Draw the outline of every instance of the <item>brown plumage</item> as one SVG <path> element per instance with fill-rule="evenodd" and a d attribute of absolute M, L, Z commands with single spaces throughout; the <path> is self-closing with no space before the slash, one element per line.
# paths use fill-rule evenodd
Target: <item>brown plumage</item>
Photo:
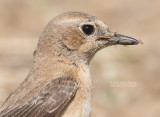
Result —
<path fill-rule="evenodd" d="M 135 45 L 139 43 L 138 41 L 130 37 L 118 34 L 109 29 L 102 21 L 93 16 L 89 15 L 85 13 L 77 12 L 69 12 L 63 14 L 56 17 L 47 25 L 40 38 L 38 44 L 36 51 L 34 53 L 34 61 L 29 74 L 27 77 L 20 85 L 6 100 L 2 105 L 0 109 L 0 117 L 89 117 L 91 110 L 91 92 L 92 84 L 88 67 L 91 60 L 97 51 L 105 47 L 112 45 L 120 44 L 125 45 Z"/>

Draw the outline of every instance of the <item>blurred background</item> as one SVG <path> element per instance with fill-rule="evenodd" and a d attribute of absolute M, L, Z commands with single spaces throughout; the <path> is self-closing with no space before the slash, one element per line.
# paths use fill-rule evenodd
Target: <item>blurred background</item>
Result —
<path fill-rule="evenodd" d="M 58 14 L 69 11 L 82 11 L 96 16 L 103 20 L 112 29 L 122 34 L 128 35 L 143 41 L 144 45 L 130 46 L 114 46 L 104 49 L 97 54 L 92 61 L 90 67 L 91 74 L 93 81 L 93 101 L 91 117 L 160 117 L 160 31 L 160 0 L 78 0 L 80 1 L 72 0 L 4 0 L 0 0 L 0 104 L 4 101 L 9 94 L 22 82 L 27 75 L 32 62 L 33 57 L 32 56 L 41 33 L 49 21 Z"/>

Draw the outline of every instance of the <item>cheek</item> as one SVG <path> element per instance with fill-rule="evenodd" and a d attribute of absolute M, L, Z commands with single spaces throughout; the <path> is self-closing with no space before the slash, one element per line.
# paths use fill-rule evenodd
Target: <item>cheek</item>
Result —
<path fill-rule="evenodd" d="M 78 50 L 79 53 L 82 53 L 87 54 L 88 52 L 88 54 L 94 51 L 94 49 L 95 51 L 98 45 L 93 41 L 89 41 L 91 42 L 86 42 L 85 44 L 81 45 L 81 46 Z"/>
<path fill-rule="evenodd" d="M 85 48 L 84 46 L 84 51 L 89 54 L 91 55 L 92 53 L 94 55 L 95 54 L 100 50 L 106 47 L 106 43 L 102 42 L 93 41 L 93 42 L 86 44 Z"/>
<path fill-rule="evenodd" d="M 62 38 L 63 43 L 70 49 L 73 50 L 77 50 L 81 45 L 85 43 L 85 38 L 77 31 L 72 29 L 68 29 L 68 31 L 63 33 L 64 34 Z"/>

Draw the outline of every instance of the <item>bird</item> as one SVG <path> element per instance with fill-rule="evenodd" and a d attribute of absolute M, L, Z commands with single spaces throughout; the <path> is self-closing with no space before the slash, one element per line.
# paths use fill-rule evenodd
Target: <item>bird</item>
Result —
<path fill-rule="evenodd" d="M 120 34 L 112 30 L 102 21 L 96 17 L 92 15 L 86 13 L 74 11 L 69 11 L 71 12 L 66 12 L 55 17 L 49 22 L 42 33 L 40 37 L 36 48 L 33 55 L 33 63 L 31 66 L 29 73 L 24 81 L 19 85 L 15 91 L 13 91 L 3 103 L 0 108 L 0 117 L 90 117 L 91 115 L 92 84 L 91 75 L 90 76 L 89 66 L 90 62 L 96 53 L 103 48 L 115 45 L 135 45 L 140 44 L 138 40 L 134 38 Z"/>

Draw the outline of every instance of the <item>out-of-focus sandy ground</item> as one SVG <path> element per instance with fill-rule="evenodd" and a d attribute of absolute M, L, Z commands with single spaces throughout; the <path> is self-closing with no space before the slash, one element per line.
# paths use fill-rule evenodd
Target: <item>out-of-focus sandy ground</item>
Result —
<path fill-rule="evenodd" d="M 91 70 L 91 75 L 94 81 L 93 94 L 92 117 L 160 117 L 160 1 L 158 0 L 78 0 L 29 0 L 0 0 L 0 103 L 2 103 L 9 94 L 17 87 L 20 82 L 22 82 L 28 73 L 32 60 L 32 55 L 37 43 L 39 36 L 47 23 L 55 16 L 66 11 L 81 11 L 89 13 L 98 17 L 101 19 L 114 30 L 120 33 L 132 36 L 143 41 L 145 45 L 131 46 L 116 46 L 109 47 L 99 52 L 92 61 L 90 66 Z M 115 87 L 113 83 L 123 83 Z M 134 83 L 137 85 L 126 86 L 130 83 Z"/>

